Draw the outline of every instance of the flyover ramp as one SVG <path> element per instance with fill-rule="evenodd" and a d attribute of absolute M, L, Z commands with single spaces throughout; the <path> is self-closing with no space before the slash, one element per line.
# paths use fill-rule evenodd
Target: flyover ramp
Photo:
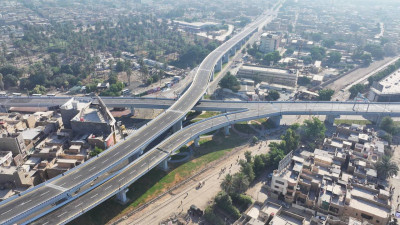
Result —
<path fill-rule="evenodd" d="M 214 72 L 214 67 L 221 58 L 237 45 L 241 45 L 270 17 L 262 16 L 261 18 L 252 23 L 240 32 L 209 54 L 200 65 L 190 87 L 168 110 L 161 114 L 134 133 L 127 137 L 125 141 L 119 143 L 85 163 L 70 170 L 65 173 L 26 191 L 17 196 L 12 197 L 0 203 L 0 224 L 11 224 L 22 219 L 51 205 L 62 199 L 71 199 L 71 194 L 83 186 L 106 173 L 119 164 L 127 159 L 131 156 L 141 151 L 151 142 L 176 123 L 182 120 L 188 111 L 192 109 L 205 93 L 210 79 Z"/>
<path fill-rule="evenodd" d="M 34 222 L 33 224 L 46 224 L 47 221 L 50 224 L 64 224 L 70 221 L 126 188 L 153 168 L 170 157 L 173 152 L 179 149 L 184 145 L 200 136 L 201 135 L 239 122 L 268 117 L 287 115 L 361 115 L 366 116 L 370 115 L 393 116 L 400 116 L 400 103 L 392 103 L 388 104 L 376 103 L 333 102 L 307 102 L 307 105 L 302 102 L 261 102 L 254 103 L 252 109 L 246 109 L 219 115 L 195 123 L 175 133 L 156 146 L 142 157 L 134 161 L 119 174 L 80 198 L 76 199 Z"/>

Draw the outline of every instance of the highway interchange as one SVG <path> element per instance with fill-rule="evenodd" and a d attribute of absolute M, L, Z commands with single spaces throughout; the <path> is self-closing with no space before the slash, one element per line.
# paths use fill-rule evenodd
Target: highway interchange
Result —
<path fill-rule="evenodd" d="M 139 130 L 128 137 L 126 141 L 119 143 L 98 156 L 81 165 L 63 174 L 35 187 L 21 194 L 21 196 L 16 196 L 2 202 L 0 206 L 0 224 L 12 224 L 44 208 L 70 196 L 81 187 L 86 184 L 97 178 L 134 154 L 141 151 L 152 141 L 176 123 L 181 121 L 188 111 L 192 109 L 205 93 L 211 76 L 213 76 L 214 68 L 215 64 L 225 55 L 230 53 L 231 49 L 234 48 L 234 53 L 239 47 L 245 43 L 245 40 L 261 26 L 266 23 L 269 16 L 263 15 L 239 33 L 220 46 L 208 55 L 198 68 L 194 80 L 189 88 L 181 98 L 177 101 L 166 111 L 151 121 Z M 145 154 L 155 154 L 151 151 Z"/>
<path fill-rule="evenodd" d="M 228 126 L 237 122 L 260 118 L 288 115 L 383 115 L 400 116 L 400 104 L 395 104 L 332 102 L 253 102 L 248 103 L 238 102 L 202 102 L 196 105 L 207 90 L 208 83 L 213 75 L 216 63 L 233 48 L 240 47 L 251 34 L 268 21 L 269 16 L 264 15 L 238 34 L 220 46 L 206 57 L 197 70 L 196 75 L 189 89 L 176 101 L 155 99 L 152 106 L 148 103 L 148 108 L 156 106 L 168 109 L 131 135 L 124 141 L 119 143 L 98 156 L 79 166 L 61 175 L 31 189 L 19 196 L 12 197 L 0 204 L 0 224 L 12 224 L 36 212 L 49 207 L 51 210 L 36 216 L 40 218 L 33 224 L 64 224 L 99 204 L 127 187 L 153 168 L 170 157 L 172 153 L 188 142 L 207 132 Z M 200 121 L 175 133 L 133 162 L 127 167 L 116 173 L 111 173 L 105 179 L 103 175 L 131 156 L 141 152 L 148 144 L 175 124 L 180 122 L 191 109 L 204 107 L 208 105 L 209 109 L 213 107 L 219 111 L 227 111 L 238 110 Z M 98 187 L 94 186 L 89 192 L 79 194 L 74 198 L 69 197 L 83 186 L 91 182 L 101 176 Z M 0 99 L 2 106 L 13 103 L 18 104 L 12 99 Z M 129 104 L 130 99 L 119 98 L 120 104 Z M 52 205 L 62 199 L 68 199 L 64 205 Z M 134 99 L 130 101 L 138 101 L 135 106 L 147 104 L 138 99 Z M 63 99 L 51 99 L 52 103 L 60 104 Z M 115 99 L 110 99 L 109 104 L 115 103 Z M 37 102 L 42 100 L 32 100 Z M 32 106 L 36 106 L 34 102 Z"/>

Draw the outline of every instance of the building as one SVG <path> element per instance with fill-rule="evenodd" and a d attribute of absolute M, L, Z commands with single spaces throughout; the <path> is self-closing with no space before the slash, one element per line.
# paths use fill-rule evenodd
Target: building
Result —
<path fill-rule="evenodd" d="M 276 34 L 264 33 L 263 35 L 262 33 L 260 40 L 260 44 L 259 51 L 266 53 L 270 52 L 277 51 L 280 45 L 281 38 L 280 36 Z"/>
<path fill-rule="evenodd" d="M 291 70 L 285 69 L 278 69 L 274 68 L 257 66 L 249 65 L 243 65 L 239 70 L 237 74 L 238 77 L 243 78 L 262 81 L 271 84 L 278 84 L 292 87 L 296 87 L 298 76 L 298 70 L 289 69 Z"/>
<path fill-rule="evenodd" d="M 368 99 L 371 101 L 378 102 L 396 102 L 400 101 L 400 91 L 399 87 L 400 83 L 400 70 L 397 70 L 388 76 L 384 78 L 380 81 L 378 82 L 374 82 L 372 86 L 368 95 Z"/>
<path fill-rule="evenodd" d="M 26 154 L 27 149 L 26 148 L 24 140 L 21 134 L 19 133 L 15 133 L 11 134 L 7 133 L 3 133 L 1 137 L 0 138 L 0 151 L 10 151 L 14 154 L 13 155 L 23 154 L 22 155 Z"/>
<path fill-rule="evenodd" d="M 374 165 L 383 156 L 381 152 L 385 147 L 385 143 L 379 140 L 374 133 L 357 126 L 339 126 L 332 138 L 326 138 L 323 145 L 323 149 L 316 149 L 312 152 L 297 150 L 295 155 L 289 154 L 279 163 L 278 169 L 273 172 L 270 185 L 265 187 L 271 191 L 271 197 L 289 203 L 292 207 L 309 212 L 314 215 L 318 212 L 326 218 L 330 217 L 334 220 L 347 221 L 351 218 L 376 225 L 384 225 L 389 222 L 392 208 L 393 188 L 379 181 Z"/>
<path fill-rule="evenodd" d="M 182 21 L 174 21 L 175 24 L 179 27 L 185 30 L 194 31 L 201 31 L 211 27 L 214 27 L 219 25 L 219 23 L 211 22 L 195 22 L 191 23 Z"/>

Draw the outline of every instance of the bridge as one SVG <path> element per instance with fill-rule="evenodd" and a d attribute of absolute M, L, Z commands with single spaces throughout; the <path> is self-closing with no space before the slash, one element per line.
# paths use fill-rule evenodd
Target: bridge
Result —
<path fill-rule="evenodd" d="M 228 61 L 230 56 L 234 54 L 258 28 L 264 25 L 270 17 L 264 15 L 248 26 L 242 31 L 210 53 L 201 64 L 189 89 L 177 100 L 154 99 L 150 100 L 117 98 L 119 102 L 113 98 L 103 100 L 110 106 L 129 106 L 146 108 L 155 106 L 166 109 L 163 113 L 117 144 L 95 157 L 63 174 L 0 203 L 0 224 L 11 224 L 21 221 L 25 223 L 32 222 L 36 224 L 64 224 L 89 210 L 114 195 L 121 201 L 126 200 L 127 187 L 153 168 L 159 165 L 165 169 L 167 168 L 170 155 L 192 139 L 198 144 L 199 136 L 213 130 L 224 128 L 225 133 L 228 134 L 230 125 L 238 122 L 267 117 L 278 123 L 282 115 L 326 115 L 331 118 L 341 115 L 359 115 L 370 116 L 379 118 L 383 116 L 400 116 L 400 103 L 368 103 L 334 102 L 223 102 L 202 101 L 196 105 L 207 91 L 207 85 L 213 78 L 215 71 L 221 70 L 223 63 Z M 200 110 L 212 110 L 228 112 L 217 116 L 203 120 L 182 129 L 182 121 L 188 112 L 194 108 Z M 6 108 L 13 104 L 32 104 L 32 106 L 46 98 L 54 107 L 69 99 L 41 97 L 28 99 L 6 98 L 0 100 L 2 107 Z M 162 142 L 144 154 L 145 147 L 172 126 L 176 132 Z M 142 155 L 127 166 L 120 169 L 119 165 L 134 155 Z M 154 101 L 150 104 L 145 102 Z"/>
<path fill-rule="evenodd" d="M 12 224 L 33 215 L 37 218 L 44 215 L 61 206 L 60 202 L 66 203 L 81 196 L 85 192 L 96 188 L 96 186 L 91 187 L 81 192 L 80 188 L 95 180 L 101 184 L 113 178 L 118 172 L 113 171 L 122 162 L 134 155 L 142 154 L 146 146 L 167 130 L 172 127 L 176 130 L 182 129 L 182 120 L 185 116 L 203 96 L 207 91 L 208 82 L 214 78 L 214 72 L 221 71 L 223 63 L 228 62 L 230 56 L 234 55 L 258 29 L 264 26 L 271 18 L 269 15 L 263 15 L 250 24 L 239 33 L 218 47 L 207 56 L 200 65 L 196 72 L 193 82 L 187 91 L 164 112 L 151 121 L 134 133 L 128 136 L 125 141 L 119 143 L 83 164 L 76 167 L 52 179 L 0 203 L 0 224 Z M 159 161 L 157 150 L 150 150 L 147 155 L 156 154 L 152 160 Z M 122 197 L 126 190 L 122 189 L 121 192 Z"/>
<path fill-rule="evenodd" d="M 376 103 L 333 102 L 254 102 L 242 104 L 246 107 L 244 109 L 226 113 L 200 121 L 182 129 L 172 135 L 126 167 L 117 175 L 111 179 L 101 184 L 93 190 L 75 199 L 36 221 L 32 224 L 64 224 L 72 220 L 96 206 L 111 197 L 115 195 L 122 201 L 124 197 L 124 191 L 121 195 L 121 190 L 126 190 L 133 183 L 153 168 L 160 165 L 166 169 L 169 157 L 176 151 L 189 142 L 194 140 L 196 146 L 199 144 L 199 137 L 203 134 L 222 128 L 224 129 L 225 134 L 229 134 L 229 127 L 233 124 L 244 121 L 262 118 L 270 118 L 278 124 L 281 117 L 285 115 L 326 115 L 334 118 L 340 115 L 360 115 L 376 117 L 392 116 L 395 117 L 400 116 L 400 103 L 392 103 L 388 104 Z"/>

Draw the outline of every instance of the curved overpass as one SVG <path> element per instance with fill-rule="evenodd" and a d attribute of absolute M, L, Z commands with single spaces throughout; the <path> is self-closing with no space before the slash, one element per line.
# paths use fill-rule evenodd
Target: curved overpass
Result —
<path fill-rule="evenodd" d="M 189 89 L 166 111 L 131 135 L 123 142 L 121 142 L 96 157 L 81 165 L 65 173 L 20 194 L 0 203 L 0 224 L 11 224 L 47 207 L 52 207 L 51 205 L 63 199 L 71 199 L 72 194 L 81 187 L 109 171 L 116 166 L 134 154 L 141 151 L 152 141 L 175 124 L 181 122 L 188 111 L 192 109 L 195 105 L 202 97 L 206 91 L 208 83 L 212 78 L 214 73 L 214 69 L 219 70 L 223 61 L 229 60 L 229 55 L 234 54 L 256 30 L 266 22 L 269 17 L 264 15 L 248 26 L 242 31 L 210 53 L 201 64 Z M 146 155 L 155 154 L 154 149 Z M 103 181 L 113 178 L 112 174 Z"/>
<path fill-rule="evenodd" d="M 384 116 L 400 116 L 400 103 L 392 103 L 388 104 L 378 103 L 329 102 L 258 102 L 250 104 L 246 104 L 249 108 L 234 112 L 227 113 L 206 119 L 191 125 L 175 133 L 138 159 L 133 162 L 119 174 L 88 193 L 65 205 L 35 222 L 33 224 L 65 224 L 123 190 L 145 174 L 150 170 L 169 158 L 172 153 L 194 139 L 196 139 L 201 135 L 239 122 L 262 118 L 286 115 L 356 115 L 373 116 L 377 115 Z"/>

